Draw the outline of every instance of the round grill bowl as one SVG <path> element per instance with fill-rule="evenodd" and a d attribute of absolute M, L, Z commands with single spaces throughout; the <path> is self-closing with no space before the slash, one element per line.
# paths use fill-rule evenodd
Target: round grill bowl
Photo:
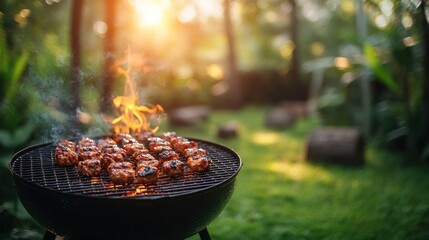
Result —
<path fill-rule="evenodd" d="M 193 235 L 203 229 L 215 218 L 219 215 L 231 197 L 234 190 L 236 177 L 242 165 L 240 157 L 233 150 L 218 144 L 194 139 L 201 147 L 205 148 L 214 165 L 207 172 L 199 173 L 185 172 L 185 176 L 175 179 L 162 177 L 154 187 L 149 187 L 141 194 L 128 194 L 142 188 L 138 186 L 107 187 L 108 177 L 102 174 L 97 181 L 95 188 L 90 179 L 80 179 L 74 167 L 64 168 L 56 166 L 53 162 L 52 153 L 55 147 L 53 143 L 43 144 L 30 147 L 18 152 L 12 159 L 10 163 L 10 170 L 13 176 L 16 190 L 23 205 L 32 217 L 44 227 L 55 234 L 74 239 L 128 239 L 136 237 L 142 239 L 183 239 Z M 65 172 L 67 179 L 63 178 L 61 170 Z M 224 170 L 227 164 L 228 169 Z"/>

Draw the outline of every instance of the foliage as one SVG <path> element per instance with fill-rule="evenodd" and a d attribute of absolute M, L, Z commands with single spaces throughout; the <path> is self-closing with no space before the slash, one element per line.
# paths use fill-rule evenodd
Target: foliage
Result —
<path fill-rule="evenodd" d="M 424 73 L 424 61 L 429 57 L 422 53 L 429 44 L 429 40 L 422 33 L 429 28 L 424 12 L 419 9 L 427 7 L 427 2 L 422 1 L 419 6 L 414 6 L 412 2 L 405 6 L 404 1 L 392 1 L 393 14 L 392 23 L 385 31 L 387 38 L 374 41 L 364 44 L 364 51 L 367 63 L 372 72 L 375 77 L 387 90 L 385 94 L 379 96 L 375 104 L 380 105 L 389 106 L 392 110 L 389 117 L 383 117 L 383 112 L 375 112 L 375 118 L 382 123 L 376 127 L 381 128 L 385 123 L 393 127 L 384 132 L 378 129 L 378 134 L 384 135 L 384 139 L 391 141 L 397 141 L 404 138 L 403 145 L 410 155 L 412 161 L 416 162 L 421 161 L 427 161 L 429 157 L 427 150 L 429 147 L 429 140 L 426 134 L 429 130 L 427 106 L 429 103 L 426 98 L 428 89 L 427 86 L 428 77 Z M 404 26 L 403 17 L 410 15 L 414 24 L 410 26 Z M 382 11 L 380 5 L 370 1 L 373 11 Z"/>
<path fill-rule="evenodd" d="M 28 116 L 24 114 L 27 104 L 24 98 L 20 94 L 21 80 L 27 64 L 29 56 L 27 51 L 16 56 L 12 51 L 10 51 L 6 41 L 6 36 L 0 16 L 0 92 L 0 115 L 2 116 L 0 119 L 0 149 L 17 147 L 22 145 L 29 140 L 33 127 L 31 123 L 27 120 Z"/>

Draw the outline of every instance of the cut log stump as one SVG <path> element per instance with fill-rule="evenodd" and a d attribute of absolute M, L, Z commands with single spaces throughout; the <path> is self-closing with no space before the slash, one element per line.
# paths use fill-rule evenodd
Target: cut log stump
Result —
<path fill-rule="evenodd" d="M 228 122 L 218 126 L 217 134 L 219 138 L 227 139 L 230 138 L 235 138 L 238 136 L 239 132 L 239 127 L 237 123 L 233 122 Z"/>
<path fill-rule="evenodd" d="M 267 116 L 266 114 L 265 124 L 268 128 L 281 129 L 286 129 L 293 125 L 295 121 L 295 117 L 293 113 L 293 112 L 286 108 L 279 106 L 276 107 L 268 111 Z"/>
<path fill-rule="evenodd" d="M 210 108 L 204 105 L 197 105 L 195 106 L 190 106 L 178 108 L 168 113 L 169 124 L 172 126 L 194 126 L 201 122 L 203 122 L 207 120 L 210 114 Z"/>
<path fill-rule="evenodd" d="M 306 157 L 308 161 L 319 162 L 335 163 L 347 165 L 363 165 L 365 160 L 364 161 L 365 143 L 361 131 L 355 128 L 341 127 L 326 127 L 324 128 L 318 128 L 311 132 L 307 138 L 306 149 Z"/>

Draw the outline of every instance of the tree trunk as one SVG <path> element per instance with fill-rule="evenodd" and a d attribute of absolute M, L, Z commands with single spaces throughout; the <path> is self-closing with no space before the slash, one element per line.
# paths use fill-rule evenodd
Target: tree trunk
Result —
<path fill-rule="evenodd" d="M 80 27 L 82 14 L 82 10 L 83 0 L 76 0 L 72 2 L 71 36 L 71 80 L 70 84 L 71 98 L 71 105 L 72 111 L 74 114 L 80 106 L 80 84 L 81 80 L 80 65 Z M 78 126 L 78 122 L 76 118 L 72 116 L 71 121 L 72 128 L 77 130 Z"/>
<path fill-rule="evenodd" d="M 420 15 L 422 23 L 421 22 L 422 28 L 422 37 L 424 57 L 422 64 L 423 64 L 423 74 L 422 78 L 423 82 L 423 88 L 422 99 L 423 111 L 421 122 L 422 120 L 422 128 L 423 132 L 421 135 L 421 144 L 422 160 L 429 163 L 429 157 L 427 151 L 429 147 L 429 140 L 428 136 L 429 128 L 429 66 L 429 25 L 428 21 L 426 17 L 425 8 L 429 8 L 429 1 L 426 0 L 421 2 L 420 9 Z"/>
<path fill-rule="evenodd" d="M 297 7 L 296 2 L 295 0 L 291 0 L 289 1 L 292 7 L 291 14 L 290 19 L 291 17 L 291 25 L 290 29 L 291 39 L 294 45 L 294 49 L 292 53 L 291 65 L 290 74 L 289 73 L 290 78 L 289 81 L 293 81 L 293 82 L 292 86 L 298 91 L 302 90 L 303 89 L 300 76 L 300 68 L 298 51 L 299 47 L 298 30 L 298 11 Z"/>
<path fill-rule="evenodd" d="M 371 87 L 369 81 L 370 75 L 370 71 L 367 66 L 363 66 L 361 70 L 362 76 L 359 82 L 361 87 L 362 95 L 362 101 L 361 99 L 363 113 L 362 124 L 362 128 L 364 132 L 365 137 L 368 138 L 370 134 L 371 126 L 371 103 L 372 99 L 371 92 Z M 363 45 L 367 39 L 367 19 L 365 14 L 364 5 L 364 0 L 358 0 L 357 3 L 358 10 L 357 13 L 357 24 L 358 36 Z"/>
<path fill-rule="evenodd" d="M 232 22 L 231 17 L 231 13 L 230 0 L 224 0 L 224 13 L 225 31 L 227 39 L 227 57 L 228 75 L 228 79 L 230 87 L 228 96 L 230 101 L 233 108 L 237 108 L 241 107 L 242 103 L 242 96 L 240 84 L 240 80 L 238 75 L 235 52 L 235 45 Z"/>
<path fill-rule="evenodd" d="M 112 88 L 114 83 L 115 77 L 115 69 L 113 68 L 115 57 L 114 59 L 115 48 L 114 37 L 116 33 L 115 22 L 116 18 L 116 14 L 117 0 L 111 0 L 105 4 L 105 17 L 106 21 L 107 29 L 105 37 L 104 54 L 104 70 L 102 82 L 101 110 L 101 112 L 106 112 L 111 109 L 112 105 Z"/>

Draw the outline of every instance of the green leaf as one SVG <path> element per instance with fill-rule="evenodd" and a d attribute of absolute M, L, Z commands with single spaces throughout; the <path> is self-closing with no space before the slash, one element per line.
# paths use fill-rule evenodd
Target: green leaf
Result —
<path fill-rule="evenodd" d="M 5 32 L 3 28 L 3 23 L 2 16 L 0 13 L 0 71 L 1 73 L 5 73 L 9 68 L 9 57 L 8 50 L 6 42 L 6 36 Z M 4 81 L 6 79 L 0 79 L 0 81 Z"/>
<path fill-rule="evenodd" d="M 29 53 L 25 52 L 22 54 L 14 61 L 10 76 L 9 84 L 7 87 L 6 95 L 6 99 L 4 99 L 8 102 L 12 102 L 13 99 L 20 85 L 20 80 L 27 64 L 29 57 Z"/>
<path fill-rule="evenodd" d="M 30 138 L 34 131 L 35 126 L 32 122 L 28 122 L 23 126 L 21 126 L 18 128 L 13 132 L 12 133 L 6 130 L 0 129 L 0 145 L 9 148 L 19 147 L 25 144 Z"/>
<path fill-rule="evenodd" d="M 382 83 L 391 91 L 397 95 L 401 95 L 401 94 L 399 86 L 394 80 L 392 76 L 387 69 L 382 66 L 375 50 L 369 43 L 365 43 L 364 46 L 364 52 L 367 63 L 369 67 L 377 77 L 378 80 Z"/>

